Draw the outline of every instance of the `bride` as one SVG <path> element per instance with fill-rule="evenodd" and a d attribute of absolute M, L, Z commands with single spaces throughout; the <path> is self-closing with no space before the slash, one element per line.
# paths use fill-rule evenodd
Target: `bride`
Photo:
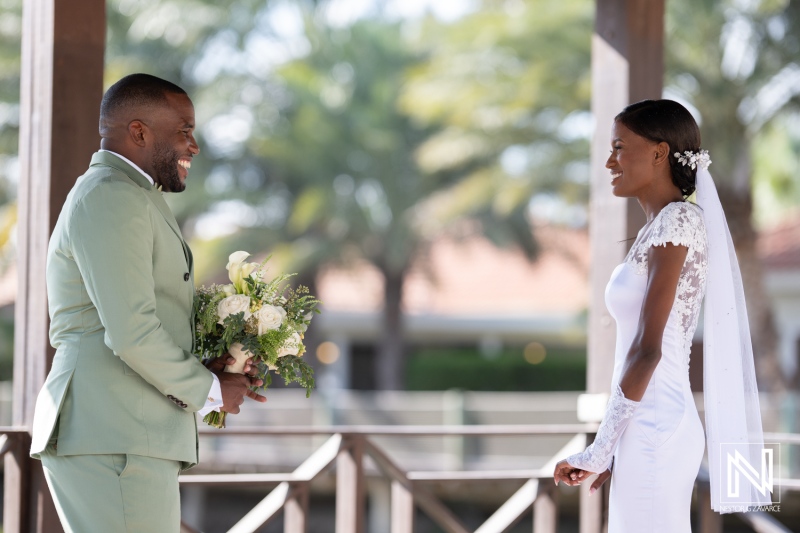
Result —
<path fill-rule="evenodd" d="M 738 496 L 728 496 L 724 447 L 733 445 L 756 468 L 761 464 L 762 432 L 750 339 L 738 266 L 723 212 L 708 167 L 710 163 L 708 152 L 700 149 L 700 132 L 694 118 L 682 105 L 670 100 L 647 100 L 628 106 L 614 120 L 610 155 L 605 166 L 610 170 L 613 195 L 638 199 L 648 221 L 639 232 L 624 262 L 616 267 L 606 289 L 606 304 L 617 325 L 615 359 L 610 399 L 594 442 L 585 451 L 558 462 L 553 479 L 575 486 L 594 473 L 599 474 L 590 488 L 591 494 L 611 477 L 608 533 L 691 533 L 690 508 L 692 489 L 708 442 L 712 506 L 718 512 L 730 512 L 730 504 L 769 504 L 768 496 L 746 487 Z M 688 376 L 690 349 L 704 295 L 704 378 L 706 436 L 694 403 Z M 697 203 L 687 200 L 696 191 Z"/>

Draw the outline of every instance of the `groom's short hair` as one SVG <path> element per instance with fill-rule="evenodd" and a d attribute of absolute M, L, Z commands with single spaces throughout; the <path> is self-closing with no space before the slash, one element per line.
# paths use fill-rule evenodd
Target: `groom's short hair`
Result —
<path fill-rule="evenodd" d="M 186 94 L 185 90 L 173 83 L 149 74 L 135 73 L 124 77 L 112 85 L 106 92 L 101 102 L 100 113 L 101 128 L 104 119 L 111 119 L 123 111 L 141 107 L 147 107 L 167 104 L 166 94 Z"/>

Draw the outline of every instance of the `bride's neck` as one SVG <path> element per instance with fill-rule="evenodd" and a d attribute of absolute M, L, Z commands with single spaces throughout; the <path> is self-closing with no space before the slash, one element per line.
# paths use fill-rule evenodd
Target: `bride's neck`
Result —
<path fill-rule="evenodd" d="M 684 197 L 679 189 L 670 182 L 668 187 L 659 187 L 656 189 L 647 191 L 643 194 L 637 197 L 639 203 L 645 213 L 646 217 L 648 223 L 652 221 L 665 206 L 671 203 L 676 202 L 683 201 Z"/>

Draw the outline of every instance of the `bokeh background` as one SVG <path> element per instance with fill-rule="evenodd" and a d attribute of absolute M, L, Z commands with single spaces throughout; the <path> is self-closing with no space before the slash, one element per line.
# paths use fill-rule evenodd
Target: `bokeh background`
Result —
<path fill-rule="evenodd" d="M 251 405 L 238 424 L 302 424 L 521 423 L 574 421 L 576 396 L 585 389 L 589 257 L 589 141 L 595 126 L 590 109 L 590 49 L 594 11 L 592 0 L 108 0 L 105 86 L 131 72 L 149 72 L 184 86 L 195 103 L 200 156 L 194 159 L 186 192 L 167 198 L 195 254 L 198 284 L 222 281 L 228 253 L 246 249 L 276 272 L 292 271 L 323 300 L 322 312 L 308 332 L 308 357 L 317 370 L 318 388 L 311 399 L 275 383 L 265 409 Z M 667 1 L 664 96 L 684 103 L 699 121 L 739 256 L 746 287 L 760 386 L 772 408 L 764 423 L 770 431 L 797 432 L 800 335 L 800 3 L 786 0 Z M 9 419 L 16 283 L 15 244 L 21 0 L 0 0 L 0 378 L 0 421 Z M 399 461 L 424 467 L 503 468 L 537 467 L 559 443 L 516 438 L 389 442 Z M 213 440 L 204 441 L 207 471 L 279 471 L 293 468 L 319 444 L 312 439 Z M 205 531 L 222 531 L 263 497 L 263 493 L 191 489 L 184 494 L 184 517 Z M 513 486 L 465 488 L 445 494 L 461 515 L 478 523 Z M 387 490 L 379 480 L 370 480 L 369 531 L 384 532 Z M 332 488 L 321 486 L 313 495 L 319 531 L 332 530 Z M 208 511 L 210 499 L 227 502 L 229 513 Z M 800 528 L 798 517 L 787 510 L 777 517 Z M 564 531 L 576 525 L 565 504 Z M 420 516 L 419 531 L 435 530 Z M 785 465 L 794 468 L 787 446 Z"/>

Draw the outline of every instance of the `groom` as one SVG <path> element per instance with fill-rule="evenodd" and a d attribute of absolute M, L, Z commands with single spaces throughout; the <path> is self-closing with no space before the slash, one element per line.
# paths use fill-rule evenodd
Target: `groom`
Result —
<path fill-rule="evenodd" d="M 196 414 L 219 410 L 237 414 L 245 395 L 262 402 L 267 400 L 248 389 L 262 383 L 247 375 L 223 373 L 224 362 L 207 369 L 193 356 L 193 257 L 161 192 L 183 192 L 193 157 L 200 152 L 194 137 L 194 108 L 185 91 L 170 82 L 145 74 L 133 74 L 118 81 L 104 94 L 100 120 L 101 150 L 93 156 L 89 170 L 77 180 L 65 203 L 50 241 L 47 258 L 47 289 L 51 321 L 50 339 L 57 352 L 35 408 L 31 455 L 42 460 L 46 478 L 64 529 L 78 533 L 178 533 L 180 526 L 178 473 L 198 462 Z"/>

